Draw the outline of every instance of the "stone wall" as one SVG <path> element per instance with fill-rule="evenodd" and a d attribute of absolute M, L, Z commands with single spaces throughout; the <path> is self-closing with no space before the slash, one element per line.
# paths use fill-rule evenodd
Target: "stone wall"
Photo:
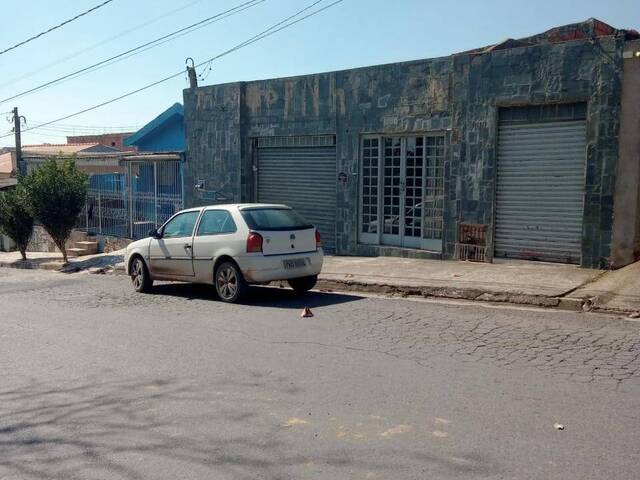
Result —
<path fill-rule="evenodd" d="M 640 40 L 626 43 L 624 64 L 620 124 L 619 149 L 619 159 L 617 170 L 614 203 L 614 223 L 612 245 L 612 267 L 618 267 L 623 266 L 633 261 L 640 259 L 640 58 L 636 57 L 636 52 L 640 52 Z"/>
<path fill-rule="evenodd" d="M 75 242 L 80 241 L 87 240 L 98 241 L 98 252 L 108 253 L 125 248 L 133 240 L 125 238 L 103 235 L 99 234 L 88 236 L 86 232 L 78 230 L 74 230 L 71 234 L 70 238 L 66 243 L 67 248 L 73 247 Z M 59 252 L 52 239 L 42 226 L 36 225 L 29 244 L 28 251 L 37 252 Z"/>
<path fill-rule="evenodd" d="M 252 168 L 254 157 L 252 138 L 263 136 L 336 134 L 337 172 L 347 172 L 348 181 L 337 188 L 337 252 L 343 254 L 388 254 L 393 248 L 358 245 L 358 188 L 359 144 L 363 133 L 384 133 L 445 132 L 448 146 L 445 168 L 444 257 L 451 258 L 454 254 L 458 221 L 493 225 L 495 188 L 497 120 L 500 107 L 581 102 L 587 103 L 587 164 L 582 265 L 587 266 L 606 266 L 610 255 L 621 85 L 622 41 L 611 37 L 594 42 L 576 41 L 514 48 L 297 77 L 210 86 L 184 92 L 187 148 L 185 170 L 185 206 L 221 202 L 254 201 Z M 194 184 L 204 182 L 204 188 L 194 189 Z"/>

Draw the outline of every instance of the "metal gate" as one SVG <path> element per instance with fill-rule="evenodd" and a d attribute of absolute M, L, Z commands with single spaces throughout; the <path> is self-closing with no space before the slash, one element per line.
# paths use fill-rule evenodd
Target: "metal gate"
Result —
<path fill-rule="evenodd" d="M 123 172 L 108 174 L 94 174 L 90 176 L 86 204 L 78 220 L 77 228 L 88 232 L 136 239 L 145 237 L 149 230 L 159 226 L 183 207 L 182 170 L 181 161 L 127 161 L 124 168 L 119 167 Z"/>
<path fill-rule="evenodd" d="M 495 243 L 495 256 L 569 263 L 580 263 L 585 182 L 586 144 L 586 122 L 582 121 L 517 124 L 503 124 L 499 126 Z"/>
<path fill-rule="evenodd" d="M 318 228 L 322 236 L 324 249 L 328 252 L 335 252 L 336 222 L 336 159 L 335 138 L 332 134 L 325 136 L 293 137 L 266 137 L 257 139 L 258 155 L 257 190 L 257 201 L 264 203 L 282 203 L 291 206 Z"/>
<path fill-rule="evenodd" d="M 130 161 L 129 166 L 130 221 L 132 238 L 144 238 L 150 230 L 161 225 L 183 207 L 182 187 L 182 178 L 181 163 L 177 161 Z"/>

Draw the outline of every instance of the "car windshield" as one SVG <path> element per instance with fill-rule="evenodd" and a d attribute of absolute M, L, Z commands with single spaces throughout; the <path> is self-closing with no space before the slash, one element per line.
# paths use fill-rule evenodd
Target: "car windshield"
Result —
<path fill-rule="evenodd" d="M 254 208 L 241 210 L 242 215 L 249 228 L 255 230 L 265 230 L 269 231 L 288 230 L 299 230 L 313 228 L 303 217 L 293 210 L 288 208 L 265 207 L 263 208 Z"/>

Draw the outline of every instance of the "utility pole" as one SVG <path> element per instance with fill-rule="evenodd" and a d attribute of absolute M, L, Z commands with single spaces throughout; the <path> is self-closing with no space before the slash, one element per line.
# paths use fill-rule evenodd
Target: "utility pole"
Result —
<path fill-rule="evenodd" d="M 14 107 L 13 112 L 14 133 L 15 139 L 16 166 L 17 170 L 22 174 L 26 173 L 22 161 L 21 138 L 21 119 L 27 121 L 23 116 L 21 117 L 18 112 L 18 107 Z"/>
<path fill-rule="evenodd" d="M 189 56 L 186 60 L 186 66 L 190 87 L 193 91 L 198 86 L 197 81 L 197 74 L 195 69 L 194 60 Z"/>

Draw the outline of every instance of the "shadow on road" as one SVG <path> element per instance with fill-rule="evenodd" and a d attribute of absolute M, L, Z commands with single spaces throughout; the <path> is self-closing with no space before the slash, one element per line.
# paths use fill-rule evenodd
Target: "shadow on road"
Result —
<path fill-rule="evenodd" d="M 202 380 L 162 378 L 138 378 L 127 381 L 106 381 L 103 377 L 61 382 L 33 382 L 0 391 L 0 478 L 38 479 L 106 478 L 123 479 L 162 478 L 201 478 L 268 479 L 299 478 L 324 472 L 327 478 L 365 477 L 366 472 L 377 472 L 376 478 L 386 478 L 399 468 L 412 468 L 418 471 L 428 465 L 450 474 L 486 474 L 490 469 L 485 460 L 468 457 L 468 463 L 450 459 L 448 455 L 425 451 L 423 446 L 401 448 L 385 440 L 372 451 L 335 440 L 334 435 L 318 436 L 317 432 L 325 432 L 319 418 L 307 417 L 310 421 L 287 423 L 303 402 L 306 391 L 299 389 L 291 390 L 291 379 L 266 372 L 235 370 L 233 378 L 220 374 Z"/>
<path fill-rule="evenodd" d="M 311 308 L 334 305 L 361 300 L 365 297 L 352 295 L 313 291 L 303 295 L 298 295 L 292 289 L 273 287 L 251 287 L 247 298 L 243 301 L 243 305 L 262 307 L 301 309 L 307 306 Z M 208 285 L 181 283 L 164 283 L 155 285 L 153 291 L 153 295 L 165 295 L 193 299 L 219 301 L 213 286 Z"/>

